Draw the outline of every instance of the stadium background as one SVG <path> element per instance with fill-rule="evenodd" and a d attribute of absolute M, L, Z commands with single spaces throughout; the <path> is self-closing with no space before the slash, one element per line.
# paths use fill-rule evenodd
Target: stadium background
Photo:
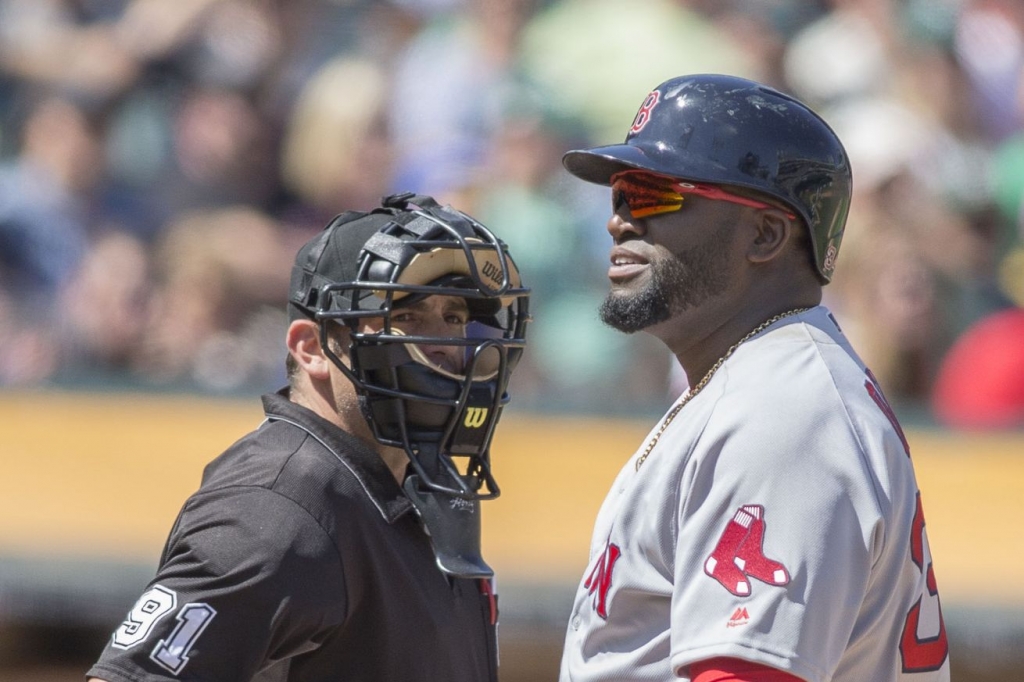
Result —
<path fill-rule="evenodd" d="M 593 313 L 605 287 L 607 191 L 574 181 L 559 169 L 566 148 L 619 140 L 649 88 L 684 72 L 717 71 L 753 77 L 792 92 L 815 106 L 846 140 L 854 165 L 855 195 L 847 237 L 826 300 L 871 366 L 907 428 L 923 494 L 957 682 L 1019 679 L 1024 671 L 1024 409 L 1024 255 L 1020 204 L 1024 188 L 1024 3 L 1007 0 L 0 0 L 0 680 L 77 680 L 148 579 L 180 503 L 197 486 L 203 465 L 260 420 L 256 396 L 283 383 L 284 292 L 293 251 L 339 210 L 370 207 L 392 190 L 426 191 L 479 217 L 507 240 L 534 294 L 531 343 L 492 454 L 504 495 L 485 507 L 485 555 L 499 572 L 503 679 L 554 680 L 565 617 L 585 561 L 591 523 L 610 479 L 686 381 L 667 353 L 651 339 L 624 337 L 602 327 Z"/>

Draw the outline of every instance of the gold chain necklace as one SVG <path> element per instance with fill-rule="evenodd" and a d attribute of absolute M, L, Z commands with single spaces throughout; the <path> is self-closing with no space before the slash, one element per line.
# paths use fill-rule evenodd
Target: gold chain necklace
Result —
<path fill-rule="evenodd" d="M 761 332 L 773 324 L 785 318 L 804 312 L 810 308 L 799 308 L 776 315 L 765 321 L 748 333 L 728 349 L 716 362 L 698 383 L 689 392 L 680 402 L 676 404 L 663 420 L 658 430 L 647 445 L 644 451 L 635 464 L 637 472 L 650 454 L 664 432 L 685 405 L 689 402 L 705 387 L 716 372 L 740 345 Z"/>

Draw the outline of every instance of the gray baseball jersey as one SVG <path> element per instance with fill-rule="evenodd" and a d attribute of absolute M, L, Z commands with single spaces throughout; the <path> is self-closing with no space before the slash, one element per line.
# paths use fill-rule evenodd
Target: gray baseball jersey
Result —
<path fill-rule="evenodd" d="M 781 321 L 739 346 L 702 390 L 676 415 L 639 469 L 636 462 L 658 427 L 619 473 L 597 517 L 588 566 L 574 600 L 561 667 L 561 682 L 688 679 L 688 665 L 714 657 L 733 657 L 772 666 L 813 682 L 940 682 L 949 680 L 948 650 L 917 485 L 906 440 L 875 379 L 857 357 L 827 309 L 821 306 Z"/>

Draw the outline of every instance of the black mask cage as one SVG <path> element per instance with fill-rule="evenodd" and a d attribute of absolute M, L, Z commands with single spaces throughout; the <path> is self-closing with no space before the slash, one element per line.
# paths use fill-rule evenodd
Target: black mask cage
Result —
<path fill-rule="evenodd" d="M 441 208 L 432 198 L 405 194 L 386 198 L 383 208 L 393 217 L 369 238 L 360 253 L 356 280 L 322 285 L 316 297 L 315 318 L 320 322 L 323 350 L 350 379 L 359 393 L 362 409 L 375 438 L 383 444 L 404 449 L 423 489 L 469 499 L 492 499 L 501 493 L 490 469 L 489 448 L 499 416 L 509 400 L 508 381 L 525 347 L 529 294 L 503 242 L 473 218 L 447 207 Z M 392 325 L 395 314 L 429 296 L 453 296 L 465 299 L 469 316 L 464 336 L 411 336 Z M 333 322 L 343 323 L 348 331 L 348 367 L 332 350 L 328 341 Z M 422 347 L 446 348 L 449 356 L 459 357 L 458 366 L 441 366 Z M 374 332 L 364 331 L 364 322 L 373 322 Z"/>

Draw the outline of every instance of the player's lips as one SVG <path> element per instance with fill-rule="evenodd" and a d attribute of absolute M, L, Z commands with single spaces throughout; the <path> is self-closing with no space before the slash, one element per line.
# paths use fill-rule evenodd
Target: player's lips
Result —
<path fill-rule="evenodd" d="M 608 277 L 613 282 L 622 282 L 637 276 L 648 267 L 649 261 L 643 256 L 634 251 L 620 246 L 613 248 L 610 254 L 611 265 L 608 271 Z"/>

